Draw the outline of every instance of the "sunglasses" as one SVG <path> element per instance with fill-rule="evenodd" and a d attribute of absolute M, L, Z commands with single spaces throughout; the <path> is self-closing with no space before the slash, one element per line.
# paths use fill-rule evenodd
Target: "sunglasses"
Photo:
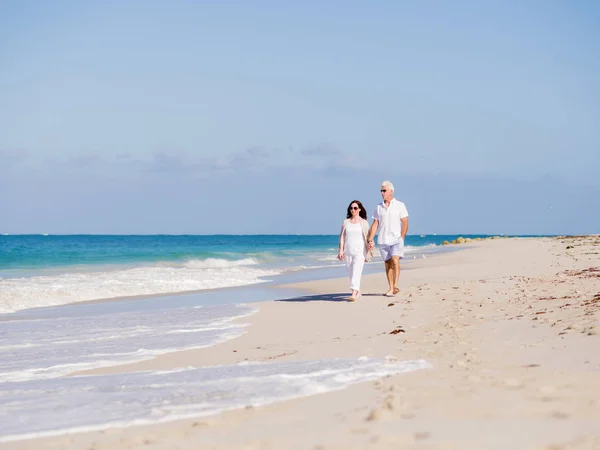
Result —
<path fill-rule="evenodd" d="M 358 210 L 361 208 L 357 207 L 350 207 L 350 210 Z"/>
<path fill-rule="evenodd" d="M 381 192 L 387 192 L 387 190 L 385 189 L 381 189 Z"/>

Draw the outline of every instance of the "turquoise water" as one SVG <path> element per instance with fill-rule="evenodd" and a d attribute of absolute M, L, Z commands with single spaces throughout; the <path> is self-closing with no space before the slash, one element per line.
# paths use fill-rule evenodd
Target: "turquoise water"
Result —
<path fill-rule="evenodd" d="M 220 235 L 201 236 L 183 235 L 179 236 L 165 235 L 124 236 L 114 235 L 9 235 L 0 237 L 0 277 L 8 275 L 6 271 L 12 269 L 38 269 L 86 265 L 119 264 L 130 265 L 163 262 L 184 262 L 192 260 L 220 259 L 231 261 L 254 257 L 258 263 L 273 264 L 303 257 L 309 259 L 316 254 L 331 254 L 337 246 L 338 235 L 260 235 L 242 236 Z M 459 235 L 425 235 L 423 236 L 407 236 L 406 243 L 408 247 L 421 247 L 439 245 L 444 241 L 456 239 Z M 486 237 L 486 235 L 461 235 L 465 237 Z"/>
<path fill-rule="evenodd" d="M 183 235 L 179 236 L 165 235 L 130 236 L 106 235 L 0 235 L 0 313 L 8 313 L 31 308 L 63 305 L 93 300 L 176 293 L 244 286 L 271 281 L 284 274 L 304 277 L 305 269 L 340 268 L 333 276 L 345 276 L 344 264 L 336 259 L 338 235 L 257 235 L 237 236 L 223 235 L 201 236 Z M 456 235 L 407 236 L 406 243 L 406 258 L 411 259 L 449 249 L 439 244 L 456 239 Z M 378 264 L 378 251 L 374 260 L 370 264 Z M 487 236 L 481 235 L 463 235 L 472 238 Z"/>
<path fill-rule="evenodd" d="M 161 235 L 135 236 L 70 235 L 50 236 L 34 235 L 12 236 L 0 236 L 0 270 L 13 269 L 29 269 L 88 264 L 128 264 L 164 262 L 179 262 L 217 258 L 231 261 L 249 257 L 253 257 L 264 263 L 295 254 L 326 251 L 337 244 L 337 236 L 280 236 L 276 235 L 242 236 L 215 235 L 209 236 L 184 236 Z"/>

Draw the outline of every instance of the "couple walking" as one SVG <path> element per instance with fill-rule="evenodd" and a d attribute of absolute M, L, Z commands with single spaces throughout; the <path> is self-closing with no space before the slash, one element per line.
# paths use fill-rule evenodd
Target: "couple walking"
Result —
<path fill-rule="evenodd" d="M 371 261 L 374 245 L 374 236 L 378 232 L 378 245 L 385 267 L 389 288 L 385 295 L 391 297 L 400 292 L 397 286 L 400 275 L 400 260 L 404 255 L 404 241 L 408 228 L 408 214 L 405 204 L 394 198 L 394 185 L 389 181 L 384 181 L 381 186 L 381 193 L 383 201 L 377 205 L 372 217 L 373 221 L 370 228 L 367 219 L 367 213 L 361 202 L 357 200 L 352 201 L 348 207 L 346 220 L 343 222 L 339 238 L 339 244 L 338 259 L 345 262 L 350 280 L 350 288 L 352 292 L 349 300 L 354 301 L 360 297 L 360 282 L 365 261 Z"/>

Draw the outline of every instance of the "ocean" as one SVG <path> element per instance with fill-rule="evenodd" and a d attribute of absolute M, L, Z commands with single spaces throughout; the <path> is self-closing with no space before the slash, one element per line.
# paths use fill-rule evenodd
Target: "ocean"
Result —
<path fill-rule="evenodd" d="M 364 358 L 272 363 L 249 363 L 215 367 L 190 367 L 173 371 L 94 376 L 67 376 L 78 371 L 145 360 L 163 353 L 215 345 L 231 338 L 243 339 L 246 326 L 234 320 L 257 312 L 256 301 L 272 300 L 297 294 L 273 287 L 284 282 L 346 276 L 344 264 L 337 260 L 337 235 L 181 236 L 0 235 L 0 424 L 0 441 L 106 427 L 158 422 L 205 415 L 249 405 L 263 405 L 289 398 L 344 388 L 351 384 L 397 373 L 430 367 L 426 360 L 394 361 Z M 440 244 L 457 236 L 407 236 L 406 259 L 423 258 L 452 248 Z M 381 261 L 377 258 L 366 266 L 365 271 L 381 270 Z M 119 299 L 106 302 L 89 302 L 104 299 Z"/>
<path fill-rule="evenodd" d="M 242 286 L 266 282 L 279 275 L 303 270 L 336 267 L 340 268 L 338 276 L 345 276 L 342 263 L 337 260 L 337 235 L 323 235 L 187 236 L 153 235 L 141 236 L 62 235 L 0 235 L 0 313 L 8 313 L 30 308 L 53 306 L 111 298 L 172 293 Z M 458 236 L 407 236 L 406 243 L 407 257 L 444 250 L 440 245 L 444 240 L 452 240 Z"/>

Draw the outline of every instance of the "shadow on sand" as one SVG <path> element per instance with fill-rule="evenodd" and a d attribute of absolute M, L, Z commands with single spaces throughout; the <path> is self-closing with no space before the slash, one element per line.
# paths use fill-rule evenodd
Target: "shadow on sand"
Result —
<path fill-rule="evenodd" d="M 344 302 L 349 302 L 350 293 L 336 293 L 332 294 L 320 294 L 305 296 L 283 299 L 279 299 L 274 301 L 283 302 L 298 302 L 321 301 Z M 362 294 L 361 297 L 380 296 L 379 294 Z"/>

